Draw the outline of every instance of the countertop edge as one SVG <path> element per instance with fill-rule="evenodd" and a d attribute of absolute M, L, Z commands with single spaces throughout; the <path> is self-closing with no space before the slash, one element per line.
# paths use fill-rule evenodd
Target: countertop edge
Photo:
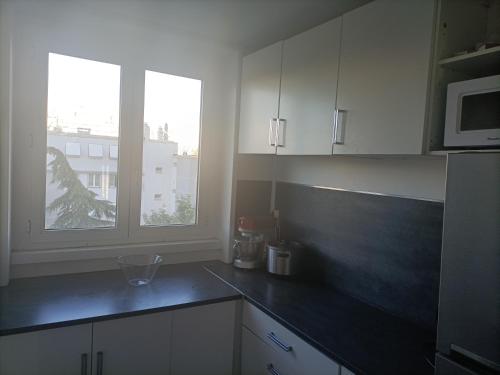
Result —
<path fill-rule="evenodd" d="M 112 320 L 155 313 L 170 311 L 193 307 L 242 299 L 241 298 L 241 294 L 237 294 L 230 296 L 220 297 L 166 306 L 146 309 L 133 310 L 120 313 L 90 317 L 72 320 L 62 321 L 51 323 L 46 323 L 16 328 L 12 328 L 0 330 L 0 337 L 24 333 L 40 331 L 49 329 L 66 327 L 71 326 L 96 322 Z"/>

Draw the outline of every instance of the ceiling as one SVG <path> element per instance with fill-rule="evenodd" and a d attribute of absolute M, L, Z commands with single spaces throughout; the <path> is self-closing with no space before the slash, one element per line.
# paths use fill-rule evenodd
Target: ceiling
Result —
<path fill-rule="evenodd" d="M 79 5 L 85 7 L 91 4 L 94 12 L 98 3 L 98 13 L 104 12 L 112 17 L 118 17 L 126 22 L 147 24 L 218 42 L 240 50 L 244 53 L 248 53 L 313 27 L 370 1 L 371 0 L 141 0 L 102 0 L 97 3 L 89 1 L 82 1 Z"/>

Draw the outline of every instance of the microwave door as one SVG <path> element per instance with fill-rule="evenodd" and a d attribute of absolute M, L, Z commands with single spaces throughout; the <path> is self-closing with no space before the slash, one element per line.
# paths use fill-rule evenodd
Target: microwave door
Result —
<path fill-rule="evenodd" d="M 496 146 L 500 145 L 500 75 L 489 77 L 466 81 L 453 83 L 448 86 L 446 111 L 445 134 L 444 146 Z"/>
<path fill-rule="evenodd" d="M 500 153 L 450 154 L 448 158 L 441 269 L 441 279 L 439 303 L 438 336 L 437 343 L 438 351 L 446 355 L 457 354 L 481 365 L 500 371 Z"/>
<path fill-rule="evenodd" d="M 460 115 L 459 124 L 459 132 L 476 132 L 496 130 L 500 129 L 500 91 L 489 91 L 491 92 L 468 94 L 461 97 Z"/>

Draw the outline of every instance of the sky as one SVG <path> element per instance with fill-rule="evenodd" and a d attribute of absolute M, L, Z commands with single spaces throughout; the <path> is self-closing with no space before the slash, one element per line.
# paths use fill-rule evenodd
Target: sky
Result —
<path fill-rule="evenodd" d="M 78 127 L 90 128 L 93 135 L 115 136 L 119 135 L 120 81 L 120 66 L 101 62 L 50 53 L 49 58 L 48 117 L 48 128 L 58 126 L 65 132 L 76 132 Z M 197 153 L 199 142 L 200 114 L 202 81 L 157 72 L 145 71 L 145 88 L 144 121 L 151 127 L 151 138 L 156 139 L 159 127 L 163 127 L 167 122 L 169 139 L 179 144 L 179 152 Z"/>

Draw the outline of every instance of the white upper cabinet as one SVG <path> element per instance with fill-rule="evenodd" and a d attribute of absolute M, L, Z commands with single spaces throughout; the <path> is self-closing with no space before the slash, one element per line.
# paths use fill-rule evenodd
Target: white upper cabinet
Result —
<path fill-rule="evenodd" d="M 241 84 L 241 102 L 239 136 L 239 153 L 274 154 L 276 150 L 275 146 L 271 145 L 275 136 L 275 130 L 276 122 L 272 120 L 278 118 L 282 51 L 282 42 L 279 42 L 245 57 L 243 61 Z"/>
<path fill-rule="evenodd" d="M 427 93 L 429 81 L 435 6 L 434 0 L 377 0 L 343 15 L 342 38 L 337 106 L 339 112 L 337 126 L 337 142 L 332 149 L 334 154 L 422 154 L 426 113 Z"/>
<path fill-rule="evenodd" d="M 280 108 L 279 112 L 280 124 L 278 154 L 289 155 L 328 155 L 332 153 L 333 122 L 335 109 L 341 32 L 341 19 L 338 18 L 284 41 L 281 85 Z"/>
<path fill-rule="evenodd" d="M 358 154 L 356 155 L 396 154 L 407 155 L 422 154 L 427 120 L 427 108 L 436 7 L 436 0 L 375 0 L 338 18 L 243 58 L 239 153 L 295 155 Z"/>

